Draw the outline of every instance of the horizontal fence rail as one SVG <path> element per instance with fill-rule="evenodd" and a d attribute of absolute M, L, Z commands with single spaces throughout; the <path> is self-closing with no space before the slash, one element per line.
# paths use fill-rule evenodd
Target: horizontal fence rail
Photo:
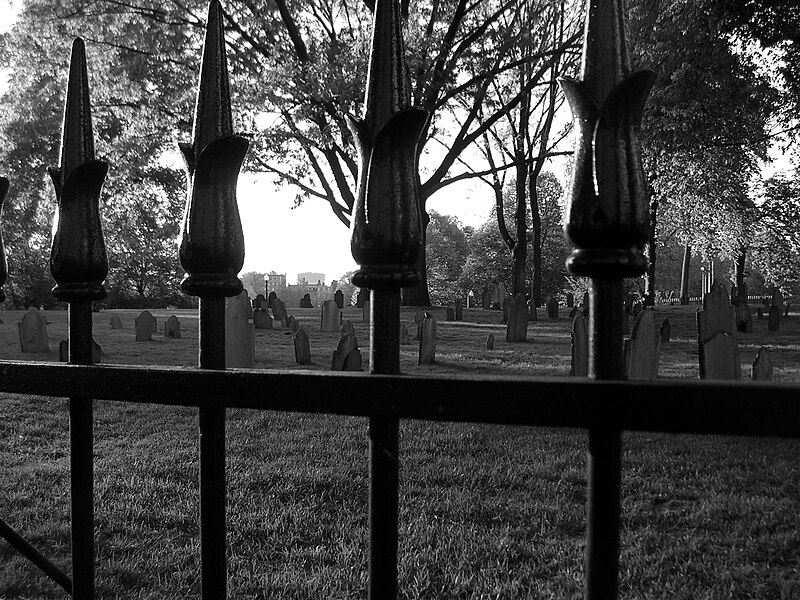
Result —
<path fill-rule="evenodd" d="M 0 362 L 0 392 L 69 398 L 91 388 L 94 399 L 211 408 L 235 408 L 372 417 L 573 428 L 610 428 L 618 430 L 708 434 L 800 437 L 800 384 L 690 380 L 666 380 L 642 382 L 577 379 L 486 377 L 474 378 L 418 377 L 349 373 L 184 369 L 149 367 L 76 365 L 45 363 Z"/>

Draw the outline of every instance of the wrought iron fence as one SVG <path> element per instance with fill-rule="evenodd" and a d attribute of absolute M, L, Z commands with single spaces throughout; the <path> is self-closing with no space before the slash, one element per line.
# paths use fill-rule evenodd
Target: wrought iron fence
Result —
<path fill-rule="evenodd" d="M 626 382 L 622 357 L 622 278 L 639 274 L 645 265 L 640 251 L 647 232 L 647 212 L 636 137 L 640 116 L 653 77 L 649 72 L 628 73 L 621 0 L 589 1 L 582 79 L 562 82 L 575 116 L 578 135 L 567 232 L 576 247 L 569 264 L 572 272 L 592 278 L 590 301 L 590 378 L 583 379 L 407 377 L 399 374 L 400 287 L 414 283 L 420 222 L 415 191 L 415 147 L 427 113 L 411 106 L 404 64 L 398 0 L 376 1 L 373 45 L 364 118 L 350 120 L 361 158 L 361 174 L 353 227 L 353 254 L 361 265 L 354 282 L 371 289 L 370 374 L 225 370 L 224 299 L 242 290 L 237 275 L 243 260 L 243 242 L 234 189 L 248 141 L 233 134 L 220 6 L 216 0 L 210 4 L 192 143 L 181 144 L 190 180 L 180 254 L 187 275 L 182 284 L 186 292 L 200 297 L 199 370 L 92 365 L 92 301 L 102 298 L 107 265 L 97 203 L 108 165 L 94 158 L 86 61 L 82 41 L 74 42 L 66 104 L 60 168 L 51 171 L 59 202 L 59 219 L 53 242 L 51 268 L 57 284 L 53 294 L 69 303 L 69 365 L 0 361 L 0 393 L 69 397 L 72 543 L 72 575 L 66 575 L 0 520 L 0 533 L 76 599 L 94 598 L 92 399 L 199 407 L 200 427 L 200 526 L 203 599 L 226 598 L 225 511 L 225 417 L 227 408 L 304 412 L 368 417 L 370 445 L 369 526 L 369 599 L 384 600 L 397 597 L 399 419 L 410 419 L 578 428 L 587 429 L 589 441 L 585 593 L 589 600 L 616 598 L 618 578 L 621 432 L 627 430 L 800 437 L 800 404 L 797 385 L 694 381 Z"/>

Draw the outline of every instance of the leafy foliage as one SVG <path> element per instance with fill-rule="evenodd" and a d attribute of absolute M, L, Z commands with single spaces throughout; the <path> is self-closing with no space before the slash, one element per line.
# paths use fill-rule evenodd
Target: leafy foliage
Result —
<path fill-rule="evenodd" d="M 432 302 L 436 305 L 443 305 L 452 303 L 455 299 L 462 296 L 461 291 L 457 285 L 469 252 L 469 245 L 466 237 L 471 232 L 468 227 L 466 232 L 457 218 L 430 211 L 430 221 L 427 232 L 427 263 L 429 288 Z"/>

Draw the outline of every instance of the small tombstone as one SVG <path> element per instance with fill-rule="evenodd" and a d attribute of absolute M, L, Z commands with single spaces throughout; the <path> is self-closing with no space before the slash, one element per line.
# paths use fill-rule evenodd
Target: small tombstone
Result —
<path fill-rule="evenodd" d="M 365 288 L 360 288 L 357 295 L 356 306 L 358 308 L 363 308 L 364 304 L 369 301 L 370 295 L 369 289 Z"/>
<path fill-rule="evenodd" d="M 361 359 L 357 341 L 354 335 L 344 333 L 341 337 L 336 348 L 333 353 L 331 367 L 331 371 L 342 371 L 346 370 L 349 355 L 359 352 L 358 361 L 360 363 Z M 351 361 L 351 366 L 356 361 L 354 357 Z"/>
<path fill-rule="evenodd" d="M 47 321 L 45 316 L 35 307 L 30 307 L 23 316 L 21 321 L 18 325 L 21 349 L 22 353 L 32 353 L 49 352 L 49 343 L 47 331 Z"/>
<path fill-rule="evenodd" d="M 488 350 L 492 350 L 494 349 L 495 341 L 495 337 L 494 333 L 489 333 L 487 336 L 485 343 L 485 349 Z"/>
<path fill-rule="evenodd" d="M 724 284 L 716 282 L 709 293 L 705 294 L 703 301 L 703 309 L 698 311 L 696 316 L 697 322 L 699 354 L 700 377 L 706 379 L 740 379 L 741 374 L 736 337 L 736 323 L 735 308 L 730 305 L 727 289 Z"/>
<path fill-rule="evenodd" d="M 484 291 L 482 298 L 482 309 L 488 310 L 492 308 L 492 290 L 488 288 Z"/>
<path fill-rule="evenodd" d="M 455 321 L 455 312 L 454 308 L 450 307 L 446 307 L 446 321 L 449 322 Z"/>
<path fill-rule="evenodd" d="M 662 323 L 659 330 L 660 334 L 660 338 L 662 343 L 669 342 L 671 334 L 671 326 L 669 318 L 665 318 Z"/>
<path fill-rule="evenodd" d="M 527 305 L 524 294 L 518 293 L 510 304 L 509 313 L 506 331 L 506 340 L 510 342 L 525 342 L 527 337 L 528 313 Z"/>
<path fill-rule="evenodd" d="M 501 323 L 507 323 L 508 321 L 510 309 L 511 309 L 512 299 L 509 295 L 503 298 L 502 305 L 502 310 Z"/>
<path fill-rule="evenodd" d="M 302 308 L 313 308 L 313 305 L 311 301 L 310 295 L 311 294 L 307 293 L 300 299 L 300 302 L 299 307 Z"/>
<path fill-rule="evenodd" d="M 566 305 L 569 309 L 574 307 L 574 294 L 571 292 L 567 292 L 566 297 Z"/>
<path fill-rule="evenodd" d="M 300 326 L 294 336 L 294 346 L 296 362 L 299 365 L 309 365 L 312 363 L 308 336 L 304 328 Z"/>
<path fill-rule="evenodd" d="M 457 298 L 455 302 L 454 310 L 455 314 L 455 321 L 463 321 L 463 304 L 461 298 Z"/>
<path fill-rule="evenodd" d="M 353 325 L 351 321 L 345 320 L 340 327 L 340 331 L 341 335 L 352 334 L 355 338 L 355 330 Z"/>
<path fill-rule="evenodd" d="M 170 315 L 165 322 L 164 329 L 164 333 L 165 337 L 170 338 L 181 338 L 181 330 L 180 323 L 176 315 Z"/>
<path fill-rule="evenodd" d="M 341 290 L 337 290 L 334 294 L 334 301 L 336 305 L 339 309 L 343 309 L 344 307 L 344 302 L 343 293 Z"/>
<path fill-rule="evenodd" d="M 320 331 L 325 332 L 338 332 L 341 327 L 341 310 L 337 305 L 334 300 L 327 300 L 322 304 Z"/>
<path fill-rule="evenodd" d="M 588 334 L 585 317 L 580 316 L 576 316 L 573 320 L 571 335 L 571 350 L 572 350 L 570 375 L 574 376 L 583 377 L 588 376 Z"/>
<path fill-rule="evenodd" d="M 546 306 L 548 318 L 552 320 L 557 320 L 559 317 L 559 307 L 557 298 L 551 297 L 547 302 Z"/>
<path fill-rule="evenodd" d="M 366 300 L 363 304 L 362 309 L 362 323 L 370 323 L 370 301 Z"/>
<path fill-rule="evenodd" d="M 261 329 L 265 330 L 267 329 L 271 330 L 273 327 L 273 319 L 265 309 L 256 309 L 253 313 L 253 319 L 254 329 Z"/>
<path fill-rule="evenodd" d="M 746 302 L 740 301 L 735 305 L 735 310 L 737 322 L 737 331 L 743 333 L 752 333 L 753 326 L 752 322 L 752 318 L 749 306 Z"/>
<path fill-rule="evenodd" d="M 427 314 L 421 324 L 421 337 L 419 345 L 419 353 L 418 364 L 423 365 L 433 364 L 435 361 L 436 339 L 436 332 L 437 326 L 436 321 L 431 315 Z"/>
<path fill-rule="evenodd" d="M 118 315 L 113 315 L 110 320 L 109 324 L 111 329 L 122 329 L 123 327 L 122 321 Z"/>
<path fill-rule="evenodd" d="M 288 315 L 286 327 L 289 333 L 293 333 L 297 332 L 301 326 L 299 322 L 293 315 Z"/>
<path fill-rule="evenodd" d="M 780 308 L 776 305 L 771 305 L 768 316 L 768 328 L 767 326 L 769 332 L 778 332 L 780 323 Z"/>
<path fill-rule="evenodd" d="M 757 309 L 757 315 L 759 319 L 763 319 L 764 317 L 764 311 L 762 306 L 758 306 Z"/>
<path fill-rule="evenodd" d="M 410 335 L 407 327 L 405 323 L 401 323 L 399 330 L 399 337 L 401 345 L 410 345 Z"/>
<path fill-rule="evenodd" d="M 773 367 L 769 350 L 765 347 L 760 348 L 752 365 L 751 376 L 753 380 L 771 381 L 773 374 Z"/>
<path fill-rule="evenodd" d="M 288 314 L 284 303 L 276 296 L 272 301 L 271 306 L 273 314 L 274 319 L 279 322 L 284 329 L 288 326 Z"/>
<path fill-rule="evenodd" d="M 265 308 L 264 303 L 266 303 L 266 299 L 264 295 L 259 293 L 255 297 L 252 302 L 252 306 L 254 310 Z"/>
<path fill-rule="evenodd" d="M 149 311 L 145 310 L 135 319 L 135 328 L 136 334 L 135 341 L 139 342 L 144 341 L 152 341 L 152 336 L 156 329 L 156 321 L 152 314 Z"/>
<path fill-rule="evenodd" d="M 267 302 L 267 307 L 265 308 L 272 309 L 275 299 L 277 299 L 277 295 L 275 291 L 271 291 L 268 295 Z"/>
<path fill-rule="evenodd" d="M 630 338 L 625 340 L 624 348 L 627 379 L 632 380 L 652 380 L 657 378 L 661 339 L 660 331 L 656 324 L 654 312 L 649 310 L 639 312 L 634 322 Z"/>
<path fill-rule="evenodd" d="M 251 320 L 251 304 L 245 289 L 237 297 L 226 298 L 225 307 L 225 366 L 239 368 L 253 368 L 255 356 L 255 339 L 254 326 Z"/>
<path fill-rule="evenodd" d="M 61 340 L 59 343 L 59 358 L 60 362 L 69 362 L 69 345 L 68 340 Z M 92 342 L 92 364 L 101 364 L 102 354 L 101 346 L 93 339 Z"/>

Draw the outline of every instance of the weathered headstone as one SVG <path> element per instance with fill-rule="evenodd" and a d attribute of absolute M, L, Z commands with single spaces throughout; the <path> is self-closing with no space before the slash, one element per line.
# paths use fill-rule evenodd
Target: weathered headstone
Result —
<path fill-rule="evenodd" d="M 574 307 L 574 294 L 571 292 L 567 292 L 566 297 L 566 305 L 569 309 Z"/>
<path fill-rule="evenodd" d="M 253 320 L 254 328 L 263 330 L 267 329 L 271 330 L 273 327 L 273 322 L 272 318 L 269 314 L 265 309 L 258 309 L 253 311 Z"/>
<path fill-rule="evenodd" d="M 165 322 L 164 329 L 164 333 L 165 337 L 172 338 L 181 338 L 181 330 L 180 323 L 176 315 L 170 315 Z"/>
<path fill-rule="evenodd" d="M 343 368 L 344 371 L 353 372 L 359 372 L 363 370 L 363 360 L 361 355 L 360 350 L 357 349 L 351 352 L 346 356 Z"/>
<path fill-rule="evenodd" d="M 348 361 L 349 354 L 358 353 L 358 362 L 360 363 L 361 359 L 357 341 L 354 335 L 344 334 L 341 337 L 336 348 L 333 353 L 331 367 L 331 371 L 345 371 Z M 357 359 L 353 358 L 351 364 L 352 366 Z"/>
<path fill-rule="evenodd" d="M 773 367 L 769 350 L 765 347 L 760 348 L 752 365 L 751 376 L 753 380 L 771 381 L 773 374 Z"/>
<path fill-rule="evenodd" d="M 506 340 L 510 342 L 525 342 L 527 337 L 528 315 L 528 309 L 524 294 L 518 292 L 510 304 L 508 311 L 509 312 L 506 333 Z"/>
<path fill-rule="evenodd" d="M 340 335 L 350 334 L 355 337 L 355 330 L 353 325 L 351 321 L 346 320 L 341 324 L 340 331 Z"/>
<path fill-rule="evenodd" d="M 362 306 L 362 323 L 370 323 L 370 300 L 365 300 Z"/>
<path fill-rule="evenodd" d="M 463 321 L 463 304 L 461 298 L 456 299 L 454 308 L 455 314 L 455 321 Z"/>
<path fill-rule="evenodd" d="M 256 310 L 266 308 L 268 307 L 263 305 L 267 302 L 264 294 L 258 293 L 252 303 L 253 305 L 253 309 Z"/>
<path fill-rule="evenodd" d="M 660 338 L 662 343 L 669 342 L 671 335 L 671 326 L 669 318 L 665 318 L 662 323 L 660 327 Z"/>
<path fill-rule="evenodd" d="M 325 332 L 338 332 L 341 327 L 341 310 L 337 305 L 334 300 L 327 300 L 322 304 L 320 331 Z"/>
<path fill-rule="evenodd" d="M 308 336 L 304 328 L 300 326 L 294 336 L 294 346 L 296 362 L 299 365 L 309 365 L 312 363 Z"/>
<path fill-rule="evenodd" d="M 574 376 L 583 377 L 588 376 L 588 334 L 585 317 L 581 316 L 576 316 L 573 320 L 571 335 L 571 366 L 570 375 Z"/>
<path fill-rule="evenodd" d="M 495 341 L 495 337 L 494 333 L 489 333 L 487 336 L 485 343 L 485 349 L 488 350 L 492 350 L 494 349 Z"/>
<path fill-rule="evenodd" d="M 69 345 L 68 340 L 61 340 L 59 343 L 59 358 L 60 362 L 69 362 Z M 92 364 L 101 364 L 102 358 L 102 350 L 100 345 L 93 339 L 92 342 Z"/>
<path fill-rule="evenodd" d="M 288 325 L 288 313 L 286 309 L 285 304 L 276 296 L 272 301 L 271 306 L 274 320 L 280 323 L 281 327 L 286 328 Z"/>
<path fill-rule="evenodd" d="M 427 313 L 421 325 L 421 338 L 419 346 L 419 353 L 418 364 L 423 365 L 433 364 L 435 360 L 436 341 L 437 333 L 436 331 L 437 327 L 436 321 L 431 315 Z"/>
<path fill-rule="evenodd" d="M 32 353 L 49 352 L 49 343 L 47 331 L 47 322 L 45 317 L 36 307 L 30 307 L 23 316 L 21 322 L 18 322 L 18 326 L 21 349 L 22 353 Z"/>
<path fill-rule="evenodd" d="M 123 327 L 122 321 L 118 315 L 113 315 L 110 320 L 109 324 L 111 329 L 122 329 Z"/>
<path fill-rule="evenodd" d="M 737 331 L 743 333 L 752 333 L 753 326 L 751 313 L 748 303 L 740 300 L 735 306 L 735 310 L 737 322 Z"/>
<path fill-rule="evenodd" d="M 277 299 L 277 295 L 275 291 L 271 291 L 268 295 L 267 302 L 267 308 L 271 310 L 273 307 L 274 300 Z M 264 308 L 263 305 L 262 308 Z"/>
<path fill-rule="evenodd" d="M 777 305 L 771 305 L 768 316 L 768 328 L 767 326 L 769 332 L 775 332 L 779 331 L 781 311 Z"/>
<path fill-rule="evenodd" d="M 741 373 L 736 336 L 736 323 L 735 308 L 730 305 L 727 289 L 724 284 L 716 282 L 709 293 L 705 294 L 703 301 L 703 309 L 697 312 L 697 321 L 699 356 L 700 377 L 706 379 L 741 379 Z"/>
<path fill-rule="evenodd" d="M 225 307 L 225 367 L 244 368 L 253 368 L 255 359 L 255 339 L 254 326 L 251 320 L 252 310 L 247 291 L 243 290 L 238 296 L 226 298 Z"/>
<path fill-rule="evenodd" d="M 446 307 L 446 321 L 449 322 L 455 321 L 455 312 L 454 308 L 450 307 Z"/>
<path fill-rule="evenodd" d="M 313 308 L 313 305 L 309 293 L 306 293 L 300 300 L 300 308 Z"/>
<path fill-rule="evenodd" d="M 548 318 L 552 320 L 557 320 L 559 317 L 559 307 L 557 298 L 552 297 L 547 300 L 546 306 Z"/>
<path fill-rule="evenodd" d="M 293 315 L 288 315 L 286 327 L 289 333 L 296 333 L 301 326 L 299 322 Z"/>
<path fill-rule="evenodd" d="M 135 318 L 135 341 L 139 342 L 152 340 L 152 336 L 156 329 L 156 322 L 154 317 L 149 311 L 145 310 L 140 313 L 140 315 Z"/>
<path fill-rule="evenodd" d="M 625 340 L 625 345 L 624 349 L 626 366 L 626 372 L 628 380 L 652 380 L 657 378 L 661 339 L 660 332 L 655 320 L 654 311 L 642 310 L 637 316 L 634 322 L 630 338 Z"/>
<path fill-rule="evenodd" d="M 334 294 L 334 301 L 336 305 L 339 309 L 343 309 L 344 307 L 344 302 L 343 293 L 341 290 L 337 290 Z"/>

